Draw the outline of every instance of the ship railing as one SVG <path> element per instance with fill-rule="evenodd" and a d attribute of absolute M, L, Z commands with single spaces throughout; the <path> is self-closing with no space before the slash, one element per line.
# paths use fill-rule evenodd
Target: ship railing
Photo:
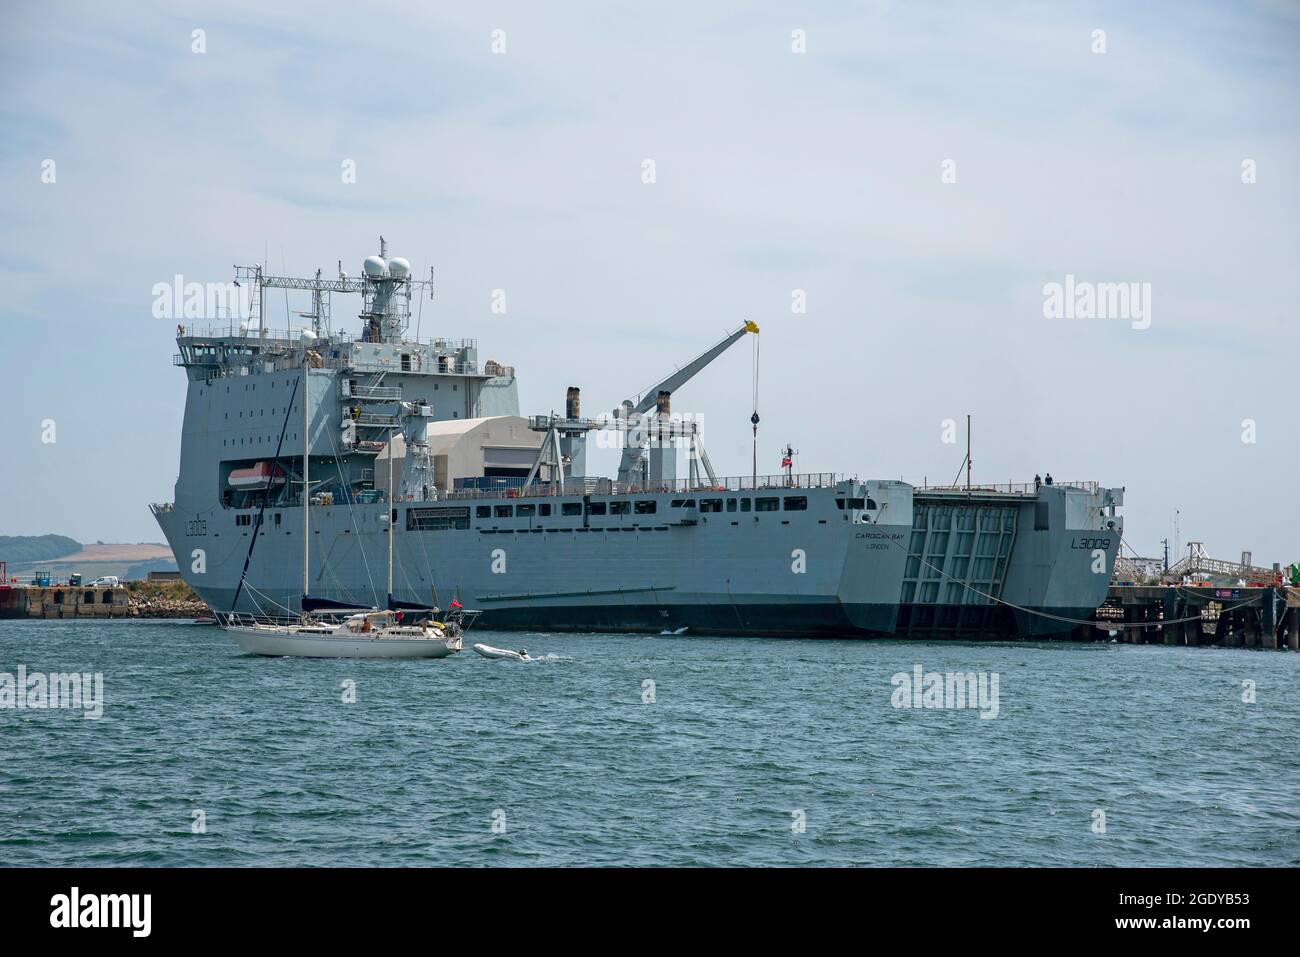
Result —
<path fill-rule="evenodd" d="M 564 483 L 536 481 L 525 488 L 520 480 L 484 488 L 463 488 L 439 493 L 439 500 L 459 500 L 555 497 L 587 495 L 704 494 L 714 493 L 778 491 L 832 487 L 847 478 L 836 473 L 799 473 L 788 475 L 783 473 L 772 475 L 718 477 L 715 481 L 680 479 L 651 484 L 621 482 L 607 478 L 586 478 L 568 479 Z"/>
<path fill-rule="evenodd" d="M 300 616 L 277 615 L 242 612 L 215 612 L 214 615 L 222 626 L 253 627 L 259 625 L 281 626 L 301 624 L 303 620 Z"/>
<path fill-rule="evenodd" d="M 225 324 L 200 326 L 181 323 L 183 328 L 182 337 L 205 339 L 231 339 L 299 344 L 302 329 L 262 328 L 252 325 L 244 331 L 233 320 Z M 454 339 L 438 337 L 403 339 L 406 344 L 430 347 L 440 353 L 455 353 L 468 349 L 477 350 L 477 340 L 473 338 Z M 369 342 L 368 338 L 340 331 L 332 331 L 326 336 L 322 336 L 320 342 L 336 345 L 350 345 L 355 342 Z"/>
<path fill-rule="evenodd" d="M 358 385 L 352 388 L 349 395 L 344 397 L 367 401 L 386 402 L 400 400 L 402 395 L 402 390 L 398 387 Z"/>
<path fill-rule="evenodd" d="M 268 327 L 264 329 L 254 326 L 243 329 L 232 322 L 225 325 L 192 326 L 182 322 L 181 338 L 235 340 L 252 342 L 267 341 L 282 343 L 300 343 L 301 329 L 292 330 Z M 353 337 L 345 333 L 334 333 L 329 337 L 329 341 L 351 343 Z"/>
<path fill-rule="evenodd" d="M 373 413 L 362 413 L 353 419 L 359 427 L 370 427 L 395 428 L 400 425 L 399 417 L 395 415 L 388 415 Z"/>
<path fill-rule="evenodd" d="M 330 367 L 352 369 L 365 372 L 392 372 L 415 371 L 428 374 L 480 375 L 477 363 L 472 362 L 432 361 L 428 359 L 418 368 L 395 368 L 392 362 L 385 357 L 378 358 L 364 355 L 359 356 L 345 355 L 329 361 Z"/>
<path fill-rule="evenodd" d="M 1033 494 L 1043 487 L 1061 487 L 1083 490 L 1096 494 L 1101 486 L 1095 481 L 1059 481 L 1054 479 L 1050 486 L 1045 482 L 1009 483 L 980 483 L 967 486 L 963 484 L 930 484 L 926 482 L 919 486 L 913 486 L 919 491 L 957 492 L 1014 494 L 1018 495 Z"/>
<path fill-rule="evenodd" d="M 439 356 L 433 366 L 424 371 L 448 374 L 479 374 L 478 365 L 474 362 L 455 362 L 444 356 Z"/>

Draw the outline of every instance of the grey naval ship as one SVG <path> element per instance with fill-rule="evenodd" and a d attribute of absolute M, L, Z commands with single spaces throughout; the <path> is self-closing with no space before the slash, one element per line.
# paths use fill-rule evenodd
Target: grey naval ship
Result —
<path fill-rule="evenodd" d="M 918 488 L 901 481 L 795 471 L 787 458 L 780 473 L 718 476 L 711 467 L 697 421 L 672 414 L 672 395 L 725 350 L 760 329 L 749 321 L 653 387 L 595 419 L 582 417 L 580 389 L 569 387 L 561 413 L 521 417 L 515 367 L 480 358 L 474 339 L 408 338 L 412 298 L 433 293 L 433 280 L 416 280 L 406 259 L 389 257 L 381 237 L 379 255 L 368 257 L 359 276 L 300 278 L 268 275 L 262 266 L 236 267 L 236 283 L 251 295 L 249 322 L 205 329 L 178 327 L 175 362 L 189 379 L 175 501 L 151 506 L 185 579 L 216 612 L 287 618 L 318 607 L 401 608 L 467 606 L 483 611 L 480 627 L 539 630 L 718 633 L 783 636 L 1042 637 L 1073 632 L 1103 603 L 1122 532 L 1122 490 L 1084 483 Z M 263 303 L 270 288 L 310 292 L 312 307 L 298 331 L 268 329 Z M 594 437 L 622 450 L 616 478 L 587 475 L 587 442 Z M 361 296 L 358 334 L 332 329 L 329 308 L 334 293 Z"/>

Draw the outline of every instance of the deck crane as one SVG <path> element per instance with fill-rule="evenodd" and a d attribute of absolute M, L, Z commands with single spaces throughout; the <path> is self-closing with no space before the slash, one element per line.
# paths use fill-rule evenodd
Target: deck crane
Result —
<path fill-rule="evenodd" d="M 614 415 L 621 419 L 627 432 L 627 441 L 623 450 L 617 480 L 647 485 L 675 479 L 675 457 L 670 434 L 654 428 L 658 422 L 646 422 L 646 416 L 653 408 L 658 416 L 667 416 L 670 412 L 670 396 L 747 333 L 759 334 L 759 326 L 749 320 L 697 357 L 633 399 L 625 399 Z M 651 443 L 650 431 L 658 431 L 669 447 L 665 449 L 661 441 L 656 448 Z"/>

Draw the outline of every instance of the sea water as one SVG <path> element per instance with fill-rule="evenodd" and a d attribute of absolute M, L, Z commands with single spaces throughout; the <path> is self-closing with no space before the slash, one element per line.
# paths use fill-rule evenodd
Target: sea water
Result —
<path fill-rule="evenodd" d="M 0 700 L 3 675 L 81 675 L 102 678 L 102 708 L 41 706 L 38 695 L 0 701 L 0 865 L 1152 865 L 1300 865 L 1300 654 L 1117 644 L 919 642 L 471 632 L 464 652 L 445 659 L 406 661 L 246 658 L 217 627 L 150 621 L 0 621 Z M 533 662 L 488 661 L 469 650 L 474 641 L 530 651 Z"/>

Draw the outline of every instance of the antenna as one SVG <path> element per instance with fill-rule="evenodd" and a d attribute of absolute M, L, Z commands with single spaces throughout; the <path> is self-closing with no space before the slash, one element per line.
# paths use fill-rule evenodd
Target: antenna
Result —
<path fill-rule="evenodd" d="M 972 464 L 971 453 L 971 415 L 967 413 L 967 442 L 966 465 L 966 483 L 968 494 L 971 489 L 971 468 Z"/>
<path fill-rule="evenodd" d="M 290 305 L 289 301 L 288 288 L 285 286 L 284 291 L 286 310 L 286 331 L 290 339 L 292 338 L 292 325 Z M 284 248 L 282 244 L 282 266 L 286 274 L 289 272 Z"/>
<path fill-rule="evenodd" d="M 967 414 L 967 449 L 963 461 L 959 465 L 958 473 L 953 479 L 950 486 L 958 489 L 963 467 L 965 468 L 966 474 L 966 490 L 969 494 L 971 490 L 971 415 Z"/>
<path fill-rule="evenodd" d="M 750 421 L 752 425 L 753 434 L 752 445 L 752 475 L 753 487 L 757 489 L 757 431 L 760 419 L 757 409 L 759 390 L 759 337 L 755 334 L 752 360 L 753 366 L 752 370 L 753 388 L 753 409 Z M 756 325 L 753 331 L 757 332 Z M 748 321 L 746 327 L 750 326 Z"/>

